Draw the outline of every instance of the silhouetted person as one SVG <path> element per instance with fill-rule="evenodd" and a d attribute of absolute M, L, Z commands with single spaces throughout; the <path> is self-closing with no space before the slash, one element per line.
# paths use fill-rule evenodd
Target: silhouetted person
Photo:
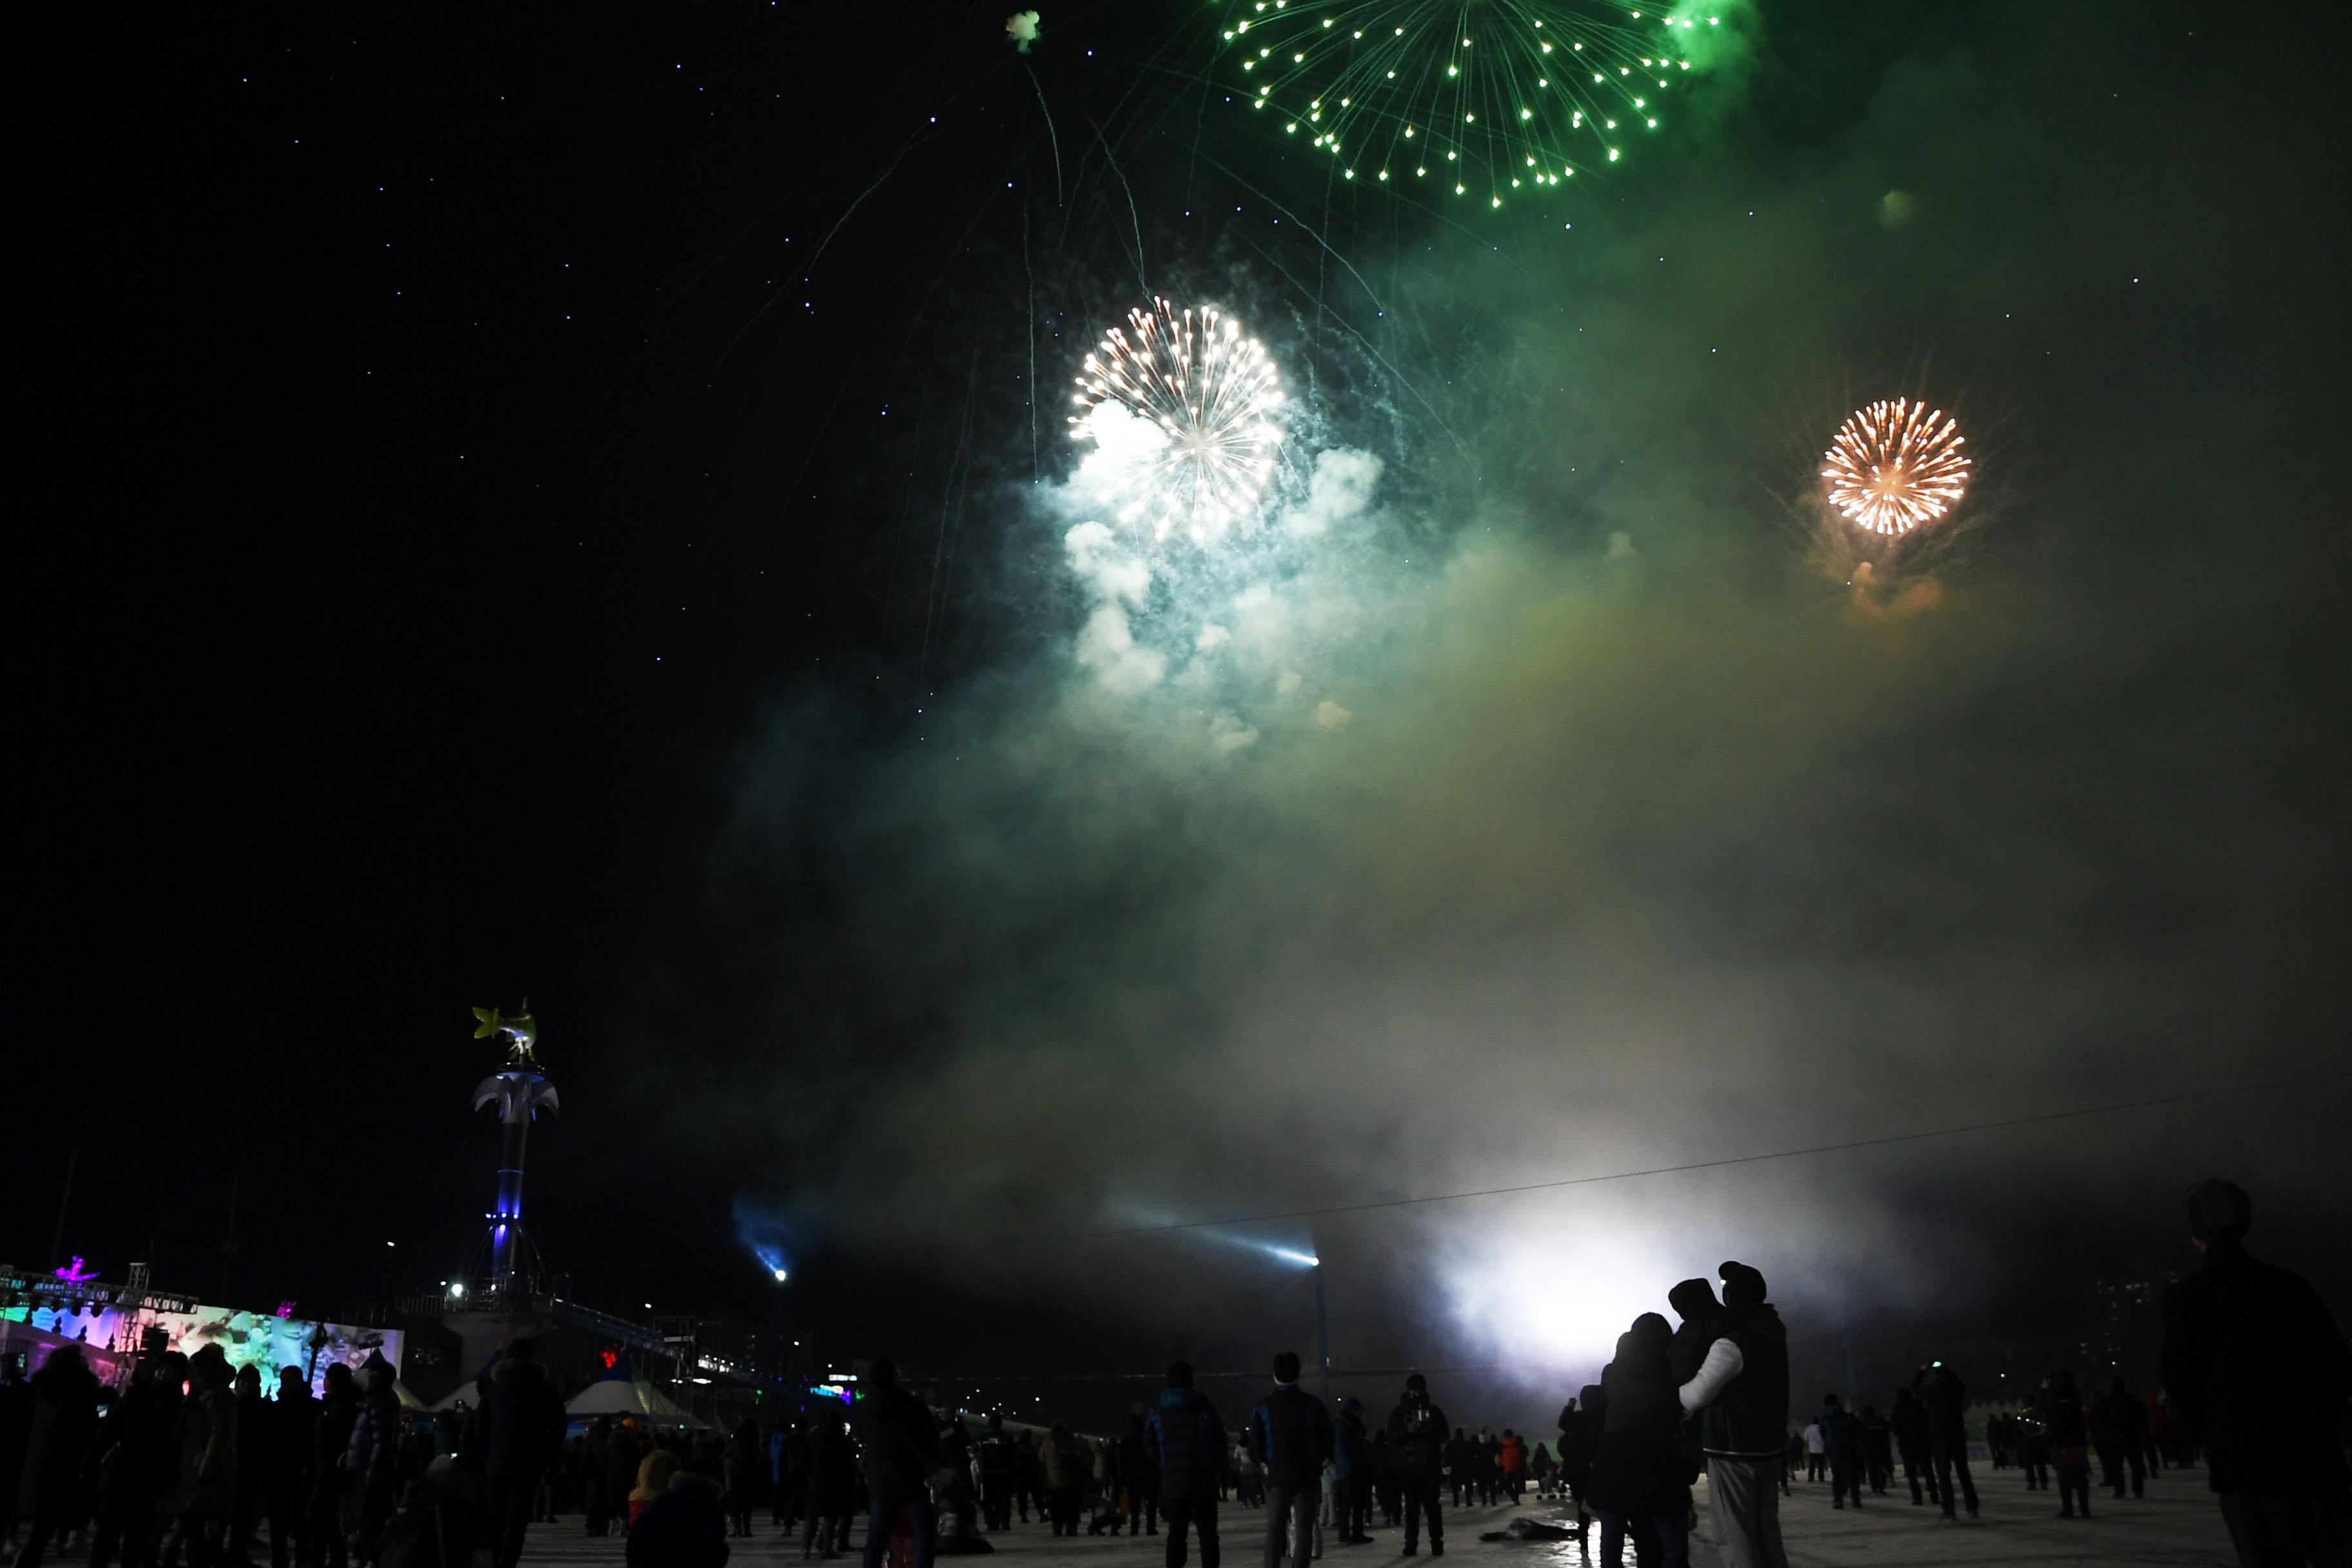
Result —
<path fill-rule="evenodd" d="M 756 1423 L 748 1417 L 741 1420 L 730 1439 L 725 1460 L 728 1520 L 730 1534 L 749 1538 L 751 1533 L 751 1518 L 763 1458 Z"/>
<path fill-rule="evenodd" d="M 109 1411 L 96 1445 L 101 1458 L 98 1476 L 97 1518 L 89 1568 L 106 1568 L 120 1547 L 125 1568 L 146 1568 L 160 1530 L 158 1510 L 172 1479 L 174 1458 L 173 1439 L 186 1370 L 186 1358 L 175 1352 L 140 1360 L 131 1384 Z"/>
<path fill-rule="evenodd" d="M 842 1413 L 836 1413 L 826 1400 L 812 1413 L 803 1436 L 804 1502 L 807 1512 L 803 1528 L 802 1547 L 804 1561 L 814 1550 L 827 1559 L 838 1557 L 847 1547 L 856 1489 L 856 1462 Z"/>
<path fill-rule="evenodd" d="M 1019 1456 L 1015 1442 L 1003 1432 L 1002 1414 L 992 1410 L 986 1417 L 984 1428 L 975 1447 L 980 1468 L 981 1501 L 983 1528 L 993 1532 L 1011 1529 Z"/>
<path fill-rule="evenodd" d="M 225 1353 L 215 1342 L 205 1346 L 190 1358 L 188 1368 L 190 1389 L 181 1406 L 175 1426 L 176 1485 L 173 1506 L 190 1568 L 215 1568 L 225 1561 L 226 1536 L 236 1494 L 237 1405 Z"/>
<path fill-rule="evenodd" d="M 921 1401 L 898 1386 L 896 1363 L 882 1357 L 873 1363 L 861 1397 L 853 1408 L 851 1419 L 869 1496 L 868 1532 L 865 1547 L 865 1568 L 879 1568 L 896 1520 L 902 1512 L 908 1520 L 915 1544 L 915 1568 L 931 1568 L 936 1550 L 936 1525 L 927 1487 L 929 1475 L 941 1466 L 942 1455 L 929 1410 Z"/>
<path fill-rule="evenodd" d="M 260 1449 L 262 1506 L 268 1526 L 272 1568 L 289 1568 L 289 1558 L 301 1556 L 318 1406 L 299 1368 L 289 1366 L 278 1369 L 277 1398 L 264 1409 L 266 1440 Z"/>
<path fill-rule="evenodd" d="M 2213 1178 L 2190 1188 L 2185 1200 L 2191 1240 L 2203 1260 L 2163 1296 L 2163 1384 L 2169 1403 L 2190 1439 L 2206 1447 L 2210 1480 L 2242 1563 L 2252 1568 L 2306 1563 L 2342 1563 L 2352 1556 L 2352 1509 L 2338 1429 L 2352 1386 L 2352 1352 L 2326 1305 L 2301 1276 L 2249 1257 L 2243 1243 L 2251 1225 L 2251 1201 L 2242 1188 Z"/>
<path fill-rule="evenodd" d="M 479 1408 L 495 1568 L 514 1568 L 520 1559 L 541 1480 L 561 1454 L 566 1415 L 562 1403 L 538 1363 L 533 1341 L 517 1338 L 492 1369 Z"/>
<path fill-rule="evenodd" d="M 30 1379 L 33 1405 L 16 1489 L 16 1513 L 31 1530 L 16 1560 L 19 1568 L 37 1568 L 49 1542 L 79 1527 L 90 1511 L 81 1468 L 99 1429 L 97 1405 L 100 1385 L 78 1345 L 57 1347 Z"/>
<path fill-rule="evenodd" d="M 1186 1568 L 1188 1528 L 1199 1537 L 1202 1568 L 1219 1568 L 1221 1554 L 1217 1529 L 1218 1480 L 1230 1438 L 1216 1409 L 1192 1387 L 1193 1369 L 1187 1361 L 1170 1364 L 1157 1406 L 1145 1422 L 1144 1440 L 1147 1460 L 1157 1472 L 1159 1500 L 1167 1515 L 1169 1529 L 1165 1554 L 1166 1568 Z"/>
<path fill-rule="evenodd" d="M 2048 1440 L 2052 1468 L 2062 1501 L 2060 1518 L 2090 1517 L 2088 1430 L 2083 1404 L 2071 1372 L 2062 1369 L 2046 1380 L 2036 1412 Z"/>
<path fill-rule="evenodd" d="M 250 1562 L 250 1544 L 261 1515 L 266 1457 L 269 1440 L 268 1407 L 261 1392 L 261 1374 L 257 1365 L 248 1363 L 235 1370 L 231 1388 L 237 1404 L 237 1478 L 232 1507 L 227 1552 L 232 1562 L 241 1564 Z"/>
<path fill-rule="evenodd" d="M 1249 1423 L 1247 1444 L 1264 1468 L 1266 1506 L 1265 1568 L 1278 1568 L 1286 1558 L 1302 1566 L 1312 1559 L 1314 1532 L 1324 1464 L 1332 1452 L 1333 1434 L 1329 1415 L 1319 1399 L 1297 1387 L 1299 1357 L 1286 1351 L 1274 1357 L 1275 1388 L 1257 1405 Z"/>
<path fill-rule="evenodd" d="M 625 1554 L 628 1568 L 723 1568 L 731 1552 L 727 1538 L 728 1520 L 718 1482 L 705 1473 L 681 1468 L 670 1478 L 663 1490 L 649 1501 L 630 1531 Z"/>
<path fill-rule="evenodd" d="M 1859 1416 L 1862 1436 L 1864 1471 L 1869 1489 L 1874 1496 L 1885 1496 L 1892 1479 L 1892 1437 L 1886 1418 L 1865 1404 Z"/>
<path fill-rule="evenodd" d="M 1922 1479 L 1926 1478 L 1925 1497 L 1938 1499 L 1929 1458 L 1928 1420 L 1926 1407 L 1915 1391 L 1907 1387 L 1898 1391 L 1888 1420 L 1895 1445 L 1912 1493 L 1913 1505 L 1923 1504 Z"/>
<path fill-rule="evenodd" d="M 1966 1426 L 1967 1395 L 1964 1384 L 1948 1365 L 1938 1359 L 1916 1374 L 1913 1384 L 1926 1407 L 1930 1450 L 1941 1504 L 1940 1517 L 1947 1521 L 1956 1520 L 1954 1484 L 1955 1472 L 1969 1518 L 1979 1518 L 1979 1503 L 1968 1461 Z"/>
<path fill-rule="evenodd" d="M 1160 1470 L 1147 1446 L 1143 1415 L 1130 1412 L 1129 1430 L 1119 1443 L 1119 1476 L 1128 1501 L 1128 1533 L 1131 1536 L 1140 1533 L 1157 1535 L 1160 1497 Z"/>
<path fill-rule="evenodd" d="M 2038 1406 L 2029 1405 L 2014 1417 L 2017 1461 L 2023 1473 L 2028 1489 L 2044 1489 L 2050 1486 L 2050 1443 Z"/>
<path fill-rule="evenodd" d="M 1091 1455 L 1064 1423 L 1055 1422 L 1040 1447 L 1040 1466 L 1046 1495 L 1045 1506 L 1055 1536 L 1076 1535 L 1082 1498 L 1091 1476 Z"/>
<path fill-rule="evenodd" d="M 1591 1459 L 1600 1436 L 1601 1390 L 1597 1384 L 1583 1386 L 1578 1398 L 1568 1401 L 1558 1416 L 1561 1480 L 1576 1505 L 1579 1531 L 1588 1522 L 1586 1507 Z"/>
<path fill-rule="evenodd" d="M 1691 1492 L 1685 1481 L 1678 1437 L 1684 1414 L 1668 1358 L 1672 1333 L 1663 1315 L 1643 1312 L 1617 1342 L 1615 1359 L 1602 1371 L 1605 1416 L 1590 1478 L 1591 1501 L 1602 1522 L 1601 1568 L 1621 1568 L 1624 1540 L 1630 1530 L 1655 1536 L 1661 1568 L 1688 1568 L 1686 1521 Z"/>
<path fill-rule="evenodd" d="M 2101 1432 L 2101 1457 L 2105 1482 L 2116 1499 L 2124 1497 L 2127 1474 L 2132 1496 L 2144 1498 L 2147 1472 L 2145 1452 L 2146 1406 L 2119 1373 L 2100 1399 Z"/>
<path fill-rule="evenodd" d="M 374 1562 L 377 1540 L 391 1519 L 397 1498 L 401 1415 L 389 1365 L 373 1358 L 361 1373 L 362 1394 L 345 1459 L 358 1495 L 358 1517 L 352 1542 L 352 1553 L 363 1563 Z"/>
<path fill-rule="evenodd" d="M 326 1369 L 315 1429 L 310 1472 L 310 1489 L 304 1530 L 305 1568 L 344 1568 L 348 1556 L 342 1515 L 344 1495 L 352 1483 L 345 1462 L 359 1409 L 352 1372 L 348 1364 L 334 1363 Z"/>
<path fill-rule="evenodd" d="M 1425 1520 L 1433 1556 L 1443 1554 L 1443 1523 L 1440 1496 L 1451 1433 L 1444 1414 L 1430 1398 L 1424 1375 L 1415 1372 L 1407 1377 L 1402 1399 L 1390 1415 L 1385 1430 L 1402 1497 L 1404 1539 L 1401 1555 L 1415 1555 L 1422 1525 Z"/>
<path fill-rule="evenodd" d="M 1766 1298 L 1767 1284 L 1760 1271 L 1736 1260 L 1720 1266 L 1724 1309 L 1718 1335 L 1709 1345 L 1698 1373 L 1678 1392 L 1683 1409 L 1700 1413 L 1717 1552 L 1724 1568 L 1788 1568 L 1777 1512 L 1788 1412 L 1789 1372 L 1785 1328 Z"/>
<path fill-rule="evenodd" d="M 1351 1397 L 1344 1401 L 1335 1430 L 1336 1498 L 1339 1506 L 1335 1523 L 1342 1544 L 1364 1544 L 1371 1540 L 1367 1532 L 1373 1485 L 1373 1455 L 1360 1400 Z"/>
<path fill-rule="evenodd" d="M 1853 1507 L 1862 1507 L 1863 1435 L 1857 1418 L 1844 1409 L 1836 1394 L 1825 1394 L 1820 1425 L 1831 1473 L 1833 1509 L 1843 1509 L 1850 1499 Z"/>

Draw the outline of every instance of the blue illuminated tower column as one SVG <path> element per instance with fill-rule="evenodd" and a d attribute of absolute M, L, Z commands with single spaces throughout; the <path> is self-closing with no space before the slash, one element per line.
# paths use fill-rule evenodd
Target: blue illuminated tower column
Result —
<path fill-rule="evenodd" d="M 526 1003 L 519 1016 L 505 1016 L 496 1009 L 474 1008 L 479 1025 L 474 1037 L 504 1037 L 509 1044 L 505 1068 L 480 1082 L 474 1090 L 473 1110 L 497 1106 L 502 1127 L 501 1153 L 493 1210 L 489 1211 L 490 1289 L 501 1294 L 517 1286 L 530 1289 L 536 1271 L 535 1252 L 527 1240 L 522 1221 L 522 1192 L 528 1130 L 538 1109 L 561 1112 L 555 1087 L 539 1070 L 533 1052 L 537 1030 Z"/>

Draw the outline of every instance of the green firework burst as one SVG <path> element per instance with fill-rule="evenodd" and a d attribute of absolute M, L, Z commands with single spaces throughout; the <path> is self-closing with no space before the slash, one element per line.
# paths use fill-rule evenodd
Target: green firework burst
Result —
<path fill-rule="evenodd" d="M 1339 179 L 1414 187 L 1493 207 L 1619 162 L 1632 144 L 1663 124 L 1663 100 L 1704 55 L 1705 29 L 1720 26 L 1720 18 L 1683 0 L 1659 10 L 1552 0 L 1210 0 L 1220 14 L 1227 79 L 1239 78 L 1254 112 L 1279 118 L 1284 132 L 1329 159 Z"/>

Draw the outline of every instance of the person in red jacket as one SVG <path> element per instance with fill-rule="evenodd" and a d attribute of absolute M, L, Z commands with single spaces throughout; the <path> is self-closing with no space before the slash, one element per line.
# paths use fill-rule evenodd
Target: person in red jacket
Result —
<path fill-rule="evenodd" d="M 1525 1440 L 1507 1426 L 1501 1436 L 1498 1461 L 1504 1487 L 1513 1505 L 1517 1506 L 1522 1500 L 1528 1464 L 1528 1455 Z"/>

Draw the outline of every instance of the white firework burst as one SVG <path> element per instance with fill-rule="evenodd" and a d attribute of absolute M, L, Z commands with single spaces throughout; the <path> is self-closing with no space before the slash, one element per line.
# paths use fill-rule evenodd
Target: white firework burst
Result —
<path fill-rule="evenodd" d="M 1086 358 L 1069 423 L 1074 439 L 1095 441 L 1120 523 L 1149 526 L 1156 541 L 1181 531 L 1196 542 L 1207 542 L 1255 514 L 1283 436 L 1276 416 L 1284 400 L 1276 371 L 1262 344 L 1212 306 L 1179 308 L 1159 298 L 1151 310 L 1130 310 L 1128 329 L 1113 328 Z M 1138 439 L 1122 439 L 1111 427 L 1119 416 L 1140 422 Z"/>

